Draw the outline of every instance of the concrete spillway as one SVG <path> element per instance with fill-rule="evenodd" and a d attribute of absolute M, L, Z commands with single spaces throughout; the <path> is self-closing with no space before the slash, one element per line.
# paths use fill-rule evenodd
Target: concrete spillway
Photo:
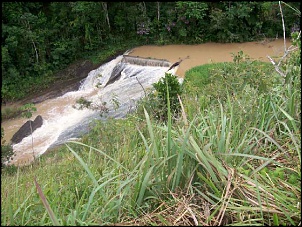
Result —
<path fill-rule="evenodd" d="M 168 67 L 172 64 L 169 61 L 165 60 L 157 59 L 147 58 L 137 57 L 133 56 L 123 55 L 123 59 L 121 61 L 122 63 L 126 63 L 143 66 L 147 66 L 162 67 Z"/>

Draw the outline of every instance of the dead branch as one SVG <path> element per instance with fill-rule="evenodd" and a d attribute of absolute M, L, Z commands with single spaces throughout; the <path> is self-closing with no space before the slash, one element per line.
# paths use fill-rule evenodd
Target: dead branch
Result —
<path fill-rule="evenodd" d="M 285 27 L 283 13 L 281 5 L 281 1 L 279 1 L 279 7 L 280 9 L 282 22 L 283 30 L 284 45 L 284 51 L 286 52 L 287 51 L 286 46 L 286 40 Z"/>
<path fill-rule="evenodd" d="M 278 67 L 280 66 L 278 66 L 280 62 L 279 61 L 278 65 L 276 64 L 273 59 L 269 56 L 266 57 L 268 57 L 270 61 L 273 65 L 274 66 L 276 71 L 283 77 L 286 77 L 286 73 L 285 75 L 280 68 Z"/>
<path fill-rule="evenodd" d="M 138 82 L 142 88 L 144 92 L 146 98 L 147 95 L 146 92 L 144 88 L 140 82 L 137 77 L 136 78 Z"/>
<path fill-rule="evenodd" d="M 285 26 L 283 13 L 281 5 L 281 1 L 279 1 L 280 12 L 281 14 L 283 30 L 284 48 L 284 53 L 283 55 L 280 59 L 278 63 L 276 63 L 268 54 L 267 57 L 273 65 L 275 68 L 276 72 L 278 72 L 282 77 L 286 77 L 286 73 L 283 72 L 279 67 L 282 61 L 286 58 L 289 53 L 294 51 L 299 48 L 292 45 L 287 49 L 286 44 L 286 39 Z M 297 39 L 299 39 L 301 34 L 301 31 L 300 31 Z"/>

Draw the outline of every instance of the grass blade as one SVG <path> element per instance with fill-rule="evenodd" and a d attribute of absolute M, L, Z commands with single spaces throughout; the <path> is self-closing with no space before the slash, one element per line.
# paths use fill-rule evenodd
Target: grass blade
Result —
<path fill-rule="evenodd" d="M 273 222 L 274 226 L 279 226 L 279 223 L 278 216 L 275 212 L 273 215 Z"/>
<path fill-rule="evenodd" d="M 41 199 L 43 204 L 47 211 L 52 221 L 52 222 L 55 226 L 59 226 L 60 224 L 54 213 L 49 204 L 41 188 L 37 182 L 35 177 L 34 179 L 35 185 L 37 189 L 39 195 Z"/>
<path fill-rule="evenodd" d="M 144 112 L 147 124 L 148 129 L 150 136 L 150 138 L 153 149 L 153 150 L 156 158 L 160 157 L 158 155 L 158 152 L 156 142 L 154 135 L 152 126 L 149 115 L 145 108 L 144 107 Z"/>
<path fill-rule="evenodd" d="M 109 159 L 125 170 L 128 172 L 130 171 L 122 165 L 122 164 L 111 157 L 104 152 L 98 149 L 85 144 L 80 142 L 74 141 L 68 141 L 71 143 L 78 144 L 92 149 L 100 153 L 105 156 L 105 157 Z"/>
<path fill-rule="evenodd" d="M 143 199 L 147 186 L 148 183 L 150 179 L 150 176 L 153 170 L 154 166 L 152 166 L 149 170 L 145 176 L 140 188 L 139 195 L 137 200 L 137 204 L 139 207 L 142 203 Z"/>
<path fill-rule="evenodd" d="M 21 208 L 25 205 L 28 199 L 30 198 L 34 191 L 34 187 L 33 187 L 30 194 L 21 205 L 22 206 L 19 206 L 15 213 L 14 212 L 13 218 L 16 218 L 16 215 L 20 212 Z"/>
<path fill-rule="evenodd" d="M 95 178 L 87 165 L 83 160 L 71 147 L 66 144 L 66 145 L 68 148 L 79 161 L 88 174 L 90 178 L 91 178 L 93 182 L 95 187 L 98 187 L 98 183 L 96 179 Z"/>
<path fill-rule="evenodd" d="M 122 175 L 118 175 L 114 177 L 113 177 L 101 184 L 95 189 L 92 192 L 89 197 L 88 206 L 87 204 L 86 209 L 83 216 L 82 221 L 84 222 L 86 218 L 86 216 L 88 212 L 90 206 L 93 201 L 92 201 L 96 193 L 104 186 L 108 183 L 117 178 L 121 176 Z"/>

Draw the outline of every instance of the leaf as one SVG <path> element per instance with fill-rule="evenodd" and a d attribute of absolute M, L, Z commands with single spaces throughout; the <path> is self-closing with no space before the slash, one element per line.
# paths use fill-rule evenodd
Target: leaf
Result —
<path fill-rule="evenodd" d="M 56 226 L 60 226 L 60 224 L 54 213 L 49 204 L 41 188 L 37 182 L 35 177 L 34 179 L 35 185 L 37 189 L 39 195 L 41 199 L 43 204 L 47 211 L 51 219 L 53 224 Z"/>

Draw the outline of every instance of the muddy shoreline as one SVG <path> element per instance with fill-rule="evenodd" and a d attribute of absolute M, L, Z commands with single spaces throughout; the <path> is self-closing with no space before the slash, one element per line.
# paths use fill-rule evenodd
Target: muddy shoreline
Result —
<path fill-rule="evenodd" d="M 124 53 L 124 51 L 120 51 L 115 54 L 109 57 L 105 60 L 96 64 L 89 60 L 82 59 L 72 63 L 64 69 L 57 72 L 54 76 L 57 80 L 53 83 L 49 85 L 49 87 L 40 91 L 35 92 L 31 94 L 27 97 L 23 99 L 16 101 L 10 102 L 4 103 L 6 104 L 1 103 L 1 111 L 5 109 L 5 108 L 22 106 L 27 103 L 31 103 L 36 104 L 44 101 L 48 99 L 56 98 L 61 96 L 68 92 L 73 91 L 78 89 L 81 84 L 81 81 L 86 78 L 89 72 L 98 68 L 103 64 L 110 61 L 120 55 Z"/>
<path fill-rule="evenodd" d="M 265 40 L 261 42 L 231 43 L 207 43 L 192 45 L 163 45 L 165 46 L 150 45 L 138 46 L 128 51 L 128 55 L 142 58 L 165 59 L 173 64 L 181 59 L 184 59 L 178 67 L 176 75 L 183 78 L 186 71 L 196 66 L 209 63 L 226 62 L 230 62 L 234 60 L 232 54 L 235 54 L 241 51 L 252 59 L 269 62 L 267 56 L 269 56 L 276 60 L 276 59 L 284 54 L 284 39 L 274 39 L 272 40 Z M 89 72 L 110 61 L 120 55 L 124 54 L 124 50 L 116 53 L 102 62 L 95 64 L 87 60 L 80 60 L 69 65 L 66 69 L 62 70 L 55 75 L 59 79 L 43 91 L 32 94 L 25 99 L 12 103 L 1 106 L 1 110 L 5 110 L 5 108 L 17 107 L 27 103 L 31 103 L 38 104 L 59 97 L 68 92 L 78 90 L 82 80 L 86 78 Z M 3 120 L 0 124 L 4 127 L 6 134 L 4 138 L 8 140 L 11 135 L 13 135 L 16 129 L 12 129 L 11 124 L 15 124 L 17 122 L 22 125 L 27 120 L 16 117 L 13 119 Z M 289 40 L 285 41 L 288 48 L 291 44 Z"/>
<path fill-rule="evenodd" d="M 234 55 L 243 50 L 244 55 L 248 55 L 252 60 L 269 61 L 267 55 L 276 60 L 284 54 L 284 40 L 279 40 L 272 40 L 265 42 L 231 43 L 221 44 L 223 43 L 207 43 L 195 45 L 167 45 L 161 46 L 151 45 L 139 46 L 130 50 L 128 55 L 141 58 L 164 59 L 172 64 L 183 59 L 179 65 L 175 74 L 180 77 L 184 77 L 186 71 L 196 66 L 209 63 L 226 62 L 232 62 Z M 82 80 L 88 76 L 89 72 L 110 61 L 123 53 L 117 53 L 104 61 L 104 62 L 94 65 L 91 61 L 85 60 L 75 62 L 65 69 L 60 71 L 56 76 L 59 79 L 52 85 L 49 88 L 31 95 L 25 99 L 15 103 L 10 104 L 15 106 L 27 103 L 35 103 L 38 110 L 34 113 L 33 118 L 38 114 L 43 117 L 49 107 L 59 108 L 71 105 L 71 100 L 67 99 L 64 101 L 60 99 L 55 99 L 70 91 L 78 90 Z M 17 118 L 3 121 L 1 125 L 4 128 L 5 134 L 4 140 L 9 141 L 12 136 L 28 119 Z M 29 153 L 24 154 L 21 161 L 26 159 L 30 160 L 33 156 Z M 287 40 L 287 48 L 291 45 Z"/>
<path fill-rule="evenodd" d="M 272 57 L 280 56 L 284 50 L 284 40 L 280 39 L 275 40 L 266 40 L 257 42 L 237 43 L 208 43 L 193 45 L 163 45 L 165 46 L 149 45 L 139 46 L 131 50 L 128 56 L 136 56 L 148 58 L 164 59 L 173 63 L 185 58 L 187 55 L 190 59 L 185 59 L 179 66 L 177 73 L 178 77 L 184 77 L 186 71 L 193 67 L 204 64 L 211 63 L 232 61 L 232 53 L 236 53 L 241 50 L 253 59 L 269 62 L 266 55 L 270 55 Z M 71 64 L 66 68 L 58 72 L 55 76 L 58 79 L 54 83 L 49 85 L 49 88 L 43 90 L 32 94 L 26 98 L 21 100 L 4 104 L 1 105 L 1 110 L 8 107 L 17 107 L 27 103 L 39 103 L 49 99 L 58 97 L 70 91 L 73 91 L 78 89 L 82 80 L 87 77 L 88 73 L 105 63 L 110 61 L 120 55 L 124 53 L 124 51 L 121 51 L 107 58 L 105 61 L 95 64 L 88 60 L 79 60 Z M 287 39 L 287 46 L 288 48 L 291 42 Z M 262 48 L 261 52 L 258 51 Z"/>

